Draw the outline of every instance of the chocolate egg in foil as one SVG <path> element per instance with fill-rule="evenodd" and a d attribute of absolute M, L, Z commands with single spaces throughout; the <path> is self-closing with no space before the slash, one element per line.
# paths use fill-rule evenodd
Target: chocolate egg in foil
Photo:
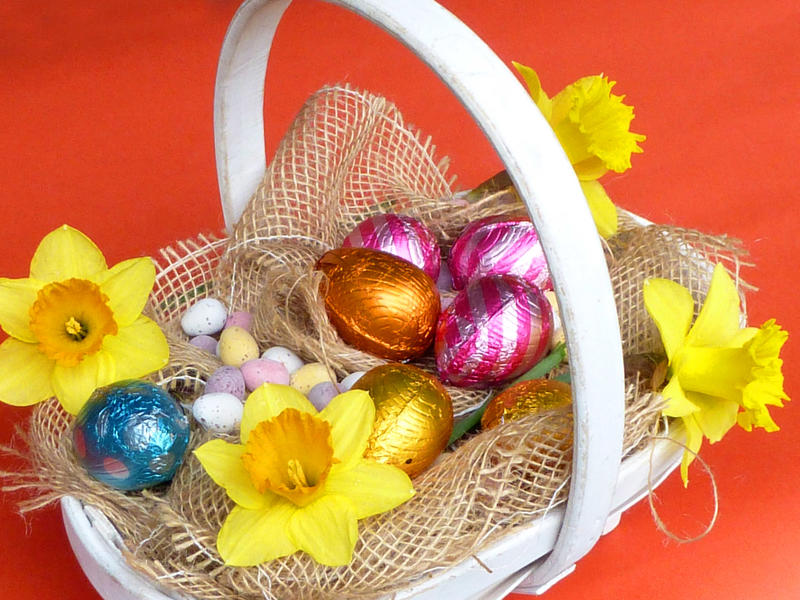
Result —
<path fill-rule="evenodd" d="M 452 276 L 453 288 L 462 289 L 471 281 L 483 276 L 499 274 L 516 275 L 544 290 L 552 288 L 549 271 L 538 235 L 530 219 L 523 216 L 497 216 L 481 219 L 467 226 L 455 241 L 449 253 L 448 264 Z"/>
<path fill-rule="evenodd" d="M 379 357 L 395 360 L 406 360 L 423 354 L 432 344 L 440 305 L 439 294 L 433 279 L 409 262 L 384 252 L 365 248 L 341 248 L 325 253 L 315 266 L 327 275 L 327 282 L 322 283 L 325 305 L 330 321 L 344 341 L 359 349 Z"/>
<path fill-rule="evenodd" d="M 97 389 L 75 418 L 72 433 L 73 443 L 78 460 L 94 478 L 112 487 L 122 490 L 138 490 L 170 480 L 183 460 L 189 440 L 190 429 L 188 420 L 175 400 L 166 391 L 148 382 L 130 379 Z"/>
<path fill-rule="evenodd" d="M 435 344 L 436 364 L 441 380 L 456 386 L 482 388 L 491 387 L 523 374 L 539 361 L 548 351 L 553 324 L 551 308 L 542 291 L 518 277 L 506 275 L 494 275 L 475 280 L 457 294 L 450 306 L 441 313 L 437 326 Z"/>
<path fill-rule="evenodd" d="M 419 267 L 435 281 L 438 280 L 441 262 L 440 249 L 432 231 L 419 221 L 411 217 L 393 214 L 378 214 L 364 220 L 342 240 L 342 247 L 363 247 L 382 251 L 404 259 Z"/>
<path fill-rule="evenodd" d="M 453 429 L 453 412 L 451 399 L 442 384 L 432 375 L 414 366 L 396 363 L 392 363 L 376 367 L 367 372 L 354 384 L 353 388 L 368 391 L 375 405 L 376 413 L 373 431 L 368 441 L 365 458 L 396 466 L 412 477 L 420 473 L 432 463 L 445 447 Z"/>
<path fill-rule="evenodd" d="M 535 379 L 518 383 L 508 388 L 493 398 L 489 403 L 481 419 L 481 425 L 484 429 L 493 428 L 500 424 L 545 411 L 565 407 L 571 405 L 571 387 L 567 384 L 559 381 L 548 379 Z"/>

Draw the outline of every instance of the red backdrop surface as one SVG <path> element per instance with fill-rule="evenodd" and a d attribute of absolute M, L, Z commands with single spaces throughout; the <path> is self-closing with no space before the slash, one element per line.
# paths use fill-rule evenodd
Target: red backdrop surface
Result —
<path fill-rule="evenodd" d="M 756 325 L 773 316 L 792 333 L 800 332 L 796 298 L 799 220 L 796 211 L 799 74 L 797 64 L 800 17 L 795 3 L 782 1 L 637 2 L 632 0 L 537 2 L 526 0 L 443 0 L 444 4 L 483 37 L 505 62 L 516 60 L 535 67 L 550 95 L 581 76 L 604 72 L 637 109 L 633 129 L 648 136 L 628 173 L 603 180 L 617 204 L 653 220 L 741 238 L 757 267 L 744 275 L 761 290 L 749 298 L 750 319 Z M 225 29 L 238 4 L 237 0 L 93 1 L 5 0 L 0 7 L 0 195 L 0 276 L 24 277 L 39 238 L 64 222 L 80 228 L 98 243 L 111 263 L 136 255 L 151 254 L 171 241 L 222 228 L 213 155 L 212 100 L 217 57 Z M 627 511 L 620 526 L 579 563 L 577 571 L 546 594 L 552 600 L 583 598 L 799 599 L 800 579 L 795 557 L 800 553 L 798 470 L 800 415 L 796 402 L 773 412 L 783 431 L 775 433 L 732 431 L 724 441 L 701 451 L 713 470 L 721 504 L 716 528 L 698 543 L 677 545 L 657 529 L 645 502 Z M 279 31 L 267 78 L 267 151 L 269 156 L 304 99 L 324 83 L 345 81 L 387 96 L 450 157 L 460 188 L 468 188 L 501 168 L 499 161 L 470 118 L 439 81 L 401 45 L 345 10 L 310 0 L 296 0 Z M 13 494 L 0 494 L 0 577 L 6 598 L 90 599 L 96 597 L 70 551 L 56 506 L 20 518 Z M 699 472 L 687 491 L 674 474 L 658 492 L 663 520 L 681 535 L 699 533 L 712 511 L 710 484 Z M 0 442 L 9 443 L 30 410 L 0 406 Z M 798 391 L 798 343 L 792 337 L 784 350 L 787 393 Z M 0 469 L 15 468 L 15 461 L 0 456 Z"/>

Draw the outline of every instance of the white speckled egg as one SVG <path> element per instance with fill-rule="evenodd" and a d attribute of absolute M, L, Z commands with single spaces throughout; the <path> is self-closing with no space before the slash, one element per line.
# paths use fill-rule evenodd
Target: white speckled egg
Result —
<path fill-rule="evenodd" d="M 280 362 L 285 365 L 290 375 L 294 374 L 298 370 L 305 364 L 294 352 L 284 347 L 279 346 L 275 346 L 267 349 L 260 357 L 263 358 Z"/>
<path fill-rule="evenodd" d="M 349 391 L 352 387 L 365 373 L 365 371 L 358 371 L 350 374 L 343 378 L 341 382 L 337 386 L 341 392 Z"/>
<path fill-rule="evenodd" d="M 325 365 L 318 362 L 306 364 L 291 375 L 290 385 L 306 396 L 313 387 L 319 383 L 327 381 L 335 383 Z"/>
<path fill-rule="evenodd" d="M 290 376 L 288 371 L 283 363 L 273 360 L 261 358 L 257 358 L 246 362 L 240 367 L 247 390 L 253 391 L 264 383 L 272 383 L 276 384 L 289 385 L 290 381 Z"/>
<path fill-rule="evenodd" d="M 181 318 L 181 327 L 188 336 L 209 335 L 216 333 L 222 330 L 225 325 L 227 317 L 227 309 L 219 300 L 212 298 L 205 298 L 196 302 L 188 308 Z"/>
<path fill-rule="evenodd" d="M 252 313 L 245 311 L 234 311 L 226 318 L 225 327 L 238 326 L 250 332 L 252 325 Z"/>
<path fill-rule="evenodd" d="M 251 334 L 243 328 L 236 326 L 225 328 L 221 333 L 218 347 L 220 360 L 226 365 L 238 367 L 249 360 L 256 359 L 259 355 L 259 351 L 257 343 Z"/>
<path fill-rule="evenodd" d="M 243 401 L 246 395 L 245 384 L 245 378 L 239 368 L 232 366 L 224 366 L 215 370 L 211 375 L 207 381 L 205 389 L 205 394 L 222 392 L 231 394 Z"/>
<path fill-rule="evenodd" d="M 223 392 L 204 394 L 197 398 L 192 407 L 192 412 L 194 417 L 204 429 L 217 433 L 230 433 L 237 430 L 241 422 L 243 411 L 243 404 L 236 396 Z"/>
<path fill-rule="evenodd" d="M 313 386 L 307 395 L 308 400 L 313 404 L 317 411 L 321 411 L 329 404 L 332 399 L 340 393 L 337 387 L 337 385 L 330 381 L 323 381 Z"/>

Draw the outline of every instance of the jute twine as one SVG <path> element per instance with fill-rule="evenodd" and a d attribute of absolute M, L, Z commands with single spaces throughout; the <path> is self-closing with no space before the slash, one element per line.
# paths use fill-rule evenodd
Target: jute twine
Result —
<path fill-rule="evenodd" d="M 566 500 L 572 457 L 572 417 L 569 411 L 541 413 L 465 438 L 413 481 L 417 496 L 393 511 L 361 521 L 353 562 L 341 568 L 322 567 L 301 552 L 254 568 L 225 568 L 215 548 L 216 533 L 233 505 L 210 479 L 190 452 L 171 484 L 135 494 L 113 491 L 90 478 L 76 462 L 69 437 L 69 418 L 54 400 L 36 407 L 27 434 L 30 471 L 15 475 L 15 488 L 35 492 L 21 507 L 29 511 L 69 494 L 99 509 L 118 529 L 124 556 L 133 567 L 164 586 L 199 599 L 377 598 L 467 559 Z M 200 238 L 176 244 L 160 253 L 156 287 L 147 311 L 168 333 L 172 363 L 156 378 L 186 402 L 201 392 L 205 379 L 219 364 L 216 358 L 189 345 L 177 322 L 187 306 L 202 297 L 221 297 L 234 309 L 251 309 L 256 315 L 254 331 L 261 346 L 284 345 L 297 351 L 305 360 L 324 360 L 337 375 L 369 368 L 382 361 L 344 345 L 326 320 L 313 265 L 323 251 L 335 247 L 357 222 L 373 213 L 391 211 L 416 216 L 433 229 L 445 251 L 464 224 L 486 215 L 516 212 L 523 208 L 513 194 L 500 194 L 469 204 L 451 192 L 444 161 L 436 161 L 432 144 L 406 127 L 397 109 L 383 98 L 337 86 L 321 90 L 309 100 L 284 139 L 260 187 L 230 239 Z M 661 350 L 657 332 L 641 303 L 641 283 L 648 277 L 670 277 L 691 290 L 699 305 L 707 291 L 711 263 L 722 261 L 737 276 L 741 251 L 733 241 L 672 227 L 644 227 L 623 217 L 621 233 L 608 243 L 609 269 L 618 307 L 626 363 L 631 367 L 627 383 L 624 446 L 626 454 L 647 442 L 659 419 L 661 401 L 640 358 Z M 480 404 L 487 394 L 451 389 L 458 414 Z M 194 430 L 191 449 L 209 437 Z"/>

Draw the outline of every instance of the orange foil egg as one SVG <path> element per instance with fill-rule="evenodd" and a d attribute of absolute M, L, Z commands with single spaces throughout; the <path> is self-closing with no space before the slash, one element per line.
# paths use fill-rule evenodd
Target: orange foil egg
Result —
<path fill-rule="evenodd" d="M 327 278 L 325 305 L 329 319 L 343 340 L 354 347 L 379 357 L 394 360 L 405 360 L 422 355 L 432 344 L 441 303 L 435 282 L 419 268 L 409 262 L 384 252 L 365 248 L 340 248 L 325 253 L 317 263 L 316 268 L 324 272 Z"/>
<path fill-rule="evenodd" d="M 393 465 L 405 471 L 410 477 L 414 477 L 428 467 L 444 449 L 453 430 L 453 417 L 452 402 L 445 388 L 434 376 L 414 366 L 396 363 L 391 363 L 371 369 L 357 381 L 353 388 L 368 391 L 375 405 L 376 415 L 372 434 L 368 441 L 365 458 Z"/>
<path fill-rule="evenodd" d="M 489 403 L 481 419 L 481 426 L 485 429 L 492 428 L 503 423 L 515 420 L 528 415 L 536 414 L 543 411 L 569 406 L 571 402 L 571 388 L 568 384 L 550 379 L 537 379 L 520 382 L 508 388 L 493 398 Z"/>

